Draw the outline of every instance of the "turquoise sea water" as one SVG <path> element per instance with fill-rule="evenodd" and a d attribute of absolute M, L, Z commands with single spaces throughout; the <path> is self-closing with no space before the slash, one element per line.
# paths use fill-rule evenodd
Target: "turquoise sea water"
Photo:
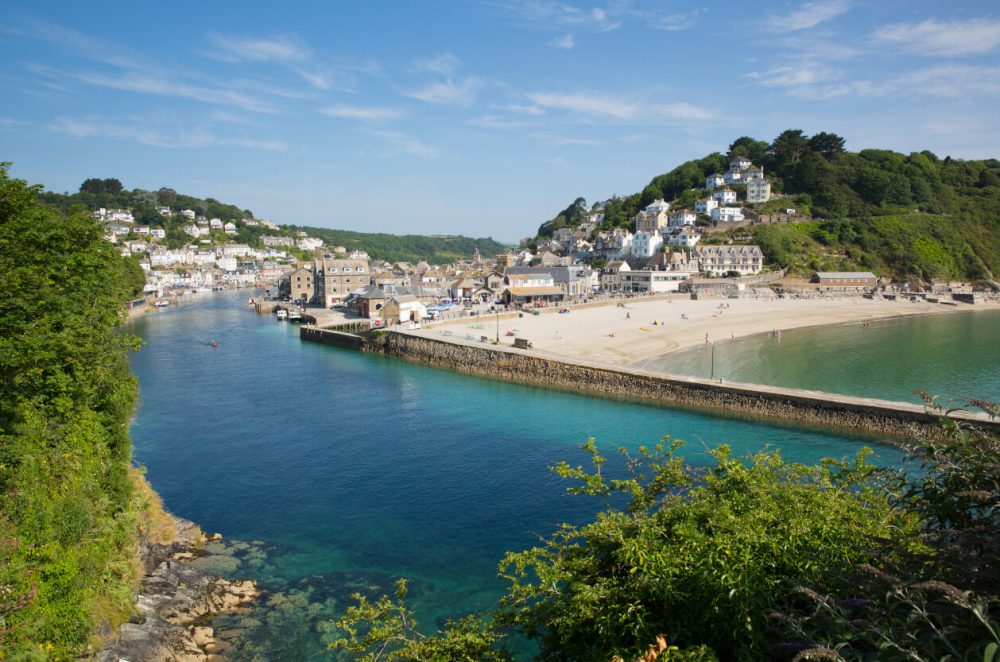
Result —
<path fill-rule="evenodd" d="M 994 309 L 951 314 L 899 318 L 873 322 L 870 328 L 858 323 L 784 331 L 779 338 L 767 335 L 716 344 L 714 350 L 714 376 L 736 381 L 809 389 L 902 401 L 920 402 L 917 389 L 939 397 L 942 402 L 976 399 L 1000 402 L 1000 311 Z M 641 367 L 677 374 L 707 377 L 712 374 L 712 348 L 701 347 L 641 363 Z"/>
<path fill-rule="evenodd" d="M 727 442 L 740 454 L 770 445 L 781 448 L 785 456 L 802 462 L 851 455 L 870 441 L 808 430 L 720 418 L 479 379 L 375 356 L 299 341 L 297 326 L 257 316 L 241 304 L 246 295 L 217 293 L 133 320 L 130 330 L 144 339 L 144 348 L 131 359 L 141 387 L 141 404 L 132 426 L 136 461 L 147 467 L 149 479 L 170 510 L 232 540 L 255 541 L 232 575 L 253 577 L 275 594 L 243 627 L 256 648 L 242 651 L 240 658 L 295 659 L 330 656 L 321 648 L 327 622 L 354 591 L 387 592 L 397 577 L 411 577 L 411 602 L 427 627 L 489 604 L 504 590 L 495 568 L 504 551 L 529 546 L 563 522 L 585 522 L 602 504 L 565 493 L 565 485 L 547 469 L 557 461 L 586 462 L 578 447 L 591 435 L 608 454 L 620 446 L 651 444 L 668 434 L 688 441 L 688 459 L 704 461 L 706 448 Z M 897 450 L 878 448 L 881 462 L 899 462 Z"/>

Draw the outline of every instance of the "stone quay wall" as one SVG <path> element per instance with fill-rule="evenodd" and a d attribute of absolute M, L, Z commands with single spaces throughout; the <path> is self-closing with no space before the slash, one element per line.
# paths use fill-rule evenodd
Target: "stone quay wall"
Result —
<path fill-rule="evenodd" d="M 306 325 L 300 326 L 300 339 L 350 349 L 363 350 L 367 349 L 367 341 L 365 337 L 351 333 L 328 329 L 319 328 L 314 326 Z"/>
<path fill-rule="evenodd" d="M 735 418 L 752 418 L 825 429 L 829 428 L 884 437 L 888 443 L 940 433 L 939 416 L 928 412 L 920 405 L 768 386 L 664 375 L 636 369 L 621 368 L 588 362 L 549 358 L 539 354 L 479 343 L 453 340 L 445 341 L 393 331 L 371 333 L 353 346 L 409 361 L 483 377 L 644 402 L 656 405 L 698 410 Z M 1000 432 L 1000 423 L 978 413 L 954 412 L 951 418 L 982 428 Z M 350 347 L 341 339 L 327 336 L 323 339 L 303 328 L 303 339 Z"/>

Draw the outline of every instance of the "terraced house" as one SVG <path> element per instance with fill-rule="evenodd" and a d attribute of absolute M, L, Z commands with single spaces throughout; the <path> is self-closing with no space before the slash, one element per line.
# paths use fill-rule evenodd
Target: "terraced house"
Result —
<path fill-rule="evenodd" d="M 737 272 L 741 275 L 750 275 L 760 273 L 763 268 L 763 255 L 758 245 L 737 245 L 705 245 L 697 246 L 692 252 L 692 257 L 696 259 L 702 272 L 710 275 L 721 276 L 731 272 Z"/>
<path fill-rule="evenodd" d="M 352 259 L 321 258 L 314 261 L 315 289 L 314 302 L 324 306 L 330 306 L 343 300 L 353 291 L 369 285 L 371 281 L 371 277 L 368 260 Z"/>

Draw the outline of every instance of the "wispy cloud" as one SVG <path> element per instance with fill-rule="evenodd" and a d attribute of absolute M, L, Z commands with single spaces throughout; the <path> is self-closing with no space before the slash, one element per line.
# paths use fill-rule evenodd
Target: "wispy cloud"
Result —
<path fill-rule="evenodd" d="M 924 96 L 950 98 L 964 97 L 971 99 L 985 96 L 994 97 L 1000 94 L 1000 66 L 941 65 L 924 68 L 904 74 L 888 84 L 889 91 L 901 94 L 911 94 L 915 96 Z"/>
<path fill-rule="evenodd" d="M 81 139 L 95 138 L 132 141 L 145 145 L 166 148 L 194 149 L 227 146 L 233 146 L 270 151 L 282 151 L 288 148 L 287 144 L 281 141 L 256 139 L 243 136 L 231 137 L 218 136 L 209 129 L 199 126 L 188 128 L 178 126 L 170 127 L 151 125 L 138 118 L 122 121 L 93 117 L 82 119 L 68 118 L 62 117 L 49 124 L 50 130 Z"/>
<path fill-rule="evenodd" d="M 591 139 L 568 136 L 556 136 L 540 133 L 528 134 L 528 138 L 554 146 L 583 146 L 594 147 L 604 145 L 601 141 Z"/>
<path fill-rule="evenodd" d="M 8 117 L 0 117 L 0 128 L 10 128 L 14 127 L 27 126 L 32 123 L 24 120 L 20 120 Z"/>
<path fill-rule="evenodd" d="M 904 23 L 882 26 L 875 31 L 873 38 L 878 42 L 894 45 L 907 52 L 925 55 L 951 57 L 986 54 L 1000 47 L 1000 20 L 988 18 L 978 18 L 967 20 L 939 21 L 935 19 L 929 19 L 919 23 Z"/>
<path fill-rule="evenodd" d="M 423 58 L 415 60 L 410 69 L 414 71 L 438 74 L 444 76 L 454 76 L 462 64 L 457 57 L 450 53 L 443 53 L 430 58 Z"/>
<path fill-rule="evenodd" d="M 218 49 L 212 53 L 215 58 L 226 61 L 275 62 L 287 63 L 292 62 L 302 62 L 311 58 L 311 52 L 299 38 L 292 35 L 284 35 L 264 38 L 232 37 L 219 34 L 210 35 L 210 40 Z"/>
<path fill-rule="evenodd" d="M 849 79 L 844 71 L 813 63 L 794 67 L 780 67 L 764 72 L 753 72 L 746 77 L 761 85 L 779 89 L 789 96 L 813 100 L 829 100 L 844 97 L 867 98 L 961 98 L 972 100 L 1000 96 L 1000 66 L 944 65 L 921 68 L 879 80 L 861 79 Z"/>
<path fill-rule="evenodd" d="M 92 85 L 125 91 L 163 96 L 185 98 L 211 104 L 231 106 L 255 112 L 272 113 L 278 112 L 276 106 L 253 94 L 233 89 L 190 84 L 180 81 L 145 73 L 137 72 L 121 76 L 110 76 L 102 74 L 88 73 L 76 74 L 79 80 Z"/>
<path fill-rule="evenodd" d="M 854 3 L 850 0 L 817 0 L 806 3 L 799 9 L 783 15 L 772 15 L 766 22 L 766 30 L 773 32 L 790 32 L 812 28 L 820 24 L 830 20 L 848 11 Z"/>
<path fill-rule="evenodd" d="M 701 8 L 689 12 L 665 14 L 659 14 L 652 12 L 643 12 L 637 16 L 650 27 L 655 29 L 667 31 L 681 31 L 689 29 L 697 23 L 699 16 L 708 10 Z"/>
<path fill-rule="evenodd" d="M 571 27 L 596 32 L 606 32 L 614 30 L 621 26 L 622 18 L 626 5 L 622 3 L 609 4 L 602 7 L 584 7 L 562 2 L 543 0 L 509 0 L 493 3 L 498 9 L 520 21 L 542 26 L 560 28 Z"/>
<path fill-rule="evenodd" d="M 553 31 L 570 29 L 592 33 L 602 33 L 615 31 L 627 23 L 636 23 L 660 30 L 675 31 L 688 29 L 696 23 L 699 16 L 708 10 L 701 8 L 686 12 L 667 13 L 636 6 L 629 0 L 615 0 L 591 7 L 563 2 L 547 0 L 499 0 L 491 4 L 504 14 L 533 27 Z"/>
<path fill-rule="evenodd" d="M 490 129 L 503 130 L 514 130 L 534 126 L 537 122 L 520 119 L 514 119 L 494 114 L 488 114 L 471 118 L 465 121 L 467 125 Z"/>
<path fill-rule="evenodd" d="M 549 41 L 549 45 L 559 48 L 569 50 L 574 48 L 576 44 L 574 36 L 571 34 L 567 34 Z"/>
<path fill-rule="evenodd" d="M 670 119 L 687 120 L 705 120 L 715 116 L 712 111 L 684 102 L 667 103 L 650 100 L 639 102 L 605 94 L 585 93 L 542 92 L 527 95 L 528 99 L 537 106 L 544 109 L 559 110 L 625 121 Z"/>
<path fill-rule="evenodd" d="M 465 107 L 471 106 L 482 84 L 477 78 L 467 78 L 457 82 L 451 79 L 432 83 L 421 89 L 408 92 L 404 92 L 405 95 L 431 104 Z"/>
<path fill-rule="evenodd" d="M 382 156 L 389 158 L 398 154 L 403 154 L 428 159 L 435 159 L 441 156 L 443 152 L 439 147 L 428 144 L 402 133 L 391 131 L 372 131 L 368 133 L 380 140 L 390 149 L 381 151 Z"/>
<path fill-rule="evenodd" d="M 542 108 L 575 112 L 603 116 L 623 120 L 631 120 L 639 114 L 640 107 L 636 104 L 612 97 L 589 94 L 549 92 L 528 94 L 529 101 Z"/>
<path fill-rule="evenodd" d="M 341 119 L 370 120 L 382 120 L 398 118 L 403 114 L 400 109 L 385 107 L 374 107 L 336 105 L 323 108 L 318 111 L 322 114 L 331 117 Z"/>

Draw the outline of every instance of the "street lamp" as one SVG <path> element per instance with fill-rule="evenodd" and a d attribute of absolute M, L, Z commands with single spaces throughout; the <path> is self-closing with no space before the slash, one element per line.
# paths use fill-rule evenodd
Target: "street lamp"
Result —
<path fill-rule="evenodd" d="M 495 310 L 496 318 L 496 343 L 498 346 L 500 342 L 499 329 L 499 310 Z"/>
<path fill-rule="evenodd" d="M 714 380 L 714 375 L 715 353 L 715 344 L 714 340 L 711 344 L 711 372 L 710 379 Z"/>

